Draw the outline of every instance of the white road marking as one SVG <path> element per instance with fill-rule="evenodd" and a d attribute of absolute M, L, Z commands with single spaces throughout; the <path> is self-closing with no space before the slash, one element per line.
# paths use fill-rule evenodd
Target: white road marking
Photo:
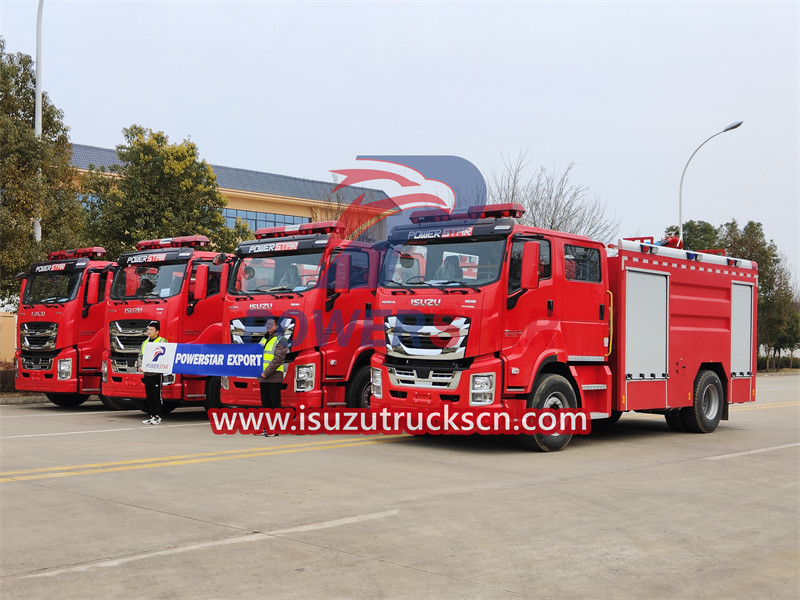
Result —
<path fill-rule="evenodd" d="M 371 520 L 381 519 L 399 514 L 399 510 L 390 510 L 374 513 L 370 513 L 302 526 L 262 533 L 249 533 L 241 536 L 212 541 L 186 545 L 158 551 L 147 552 L 130 556 L 60 569 L 56 569 L 34 574 L 9 578 L 13 579 L 23 579 L 55 576 L 67 573 L 82 572 L 97 568 L 116 567 L 130 562 L 163 556 L 168 556 L 192 551 L 218 547 L 232 544 L 245 543 L 270 539 L 283 534 L 318 530 Z"/>
<path fill-rule="evenodd" d="M 209 426 L 207 422 L 180 424 L 168 425 L 163 425 L 155 426 L 142 424 L 142 425 L 135 427 L 95 430 L 47 433 L 4 436 L 0 436 L 0 440 L 43 437 L 84 434 L 139 430 L 151 429 L 154 430 L 162 428 L 187 427 L 192 426 Z"/>
<path fill-rule="evenodd" d="M 800 446 L 800 443 L 793 443 L 791 444 L 787 444 L 763 448 L 727 454 L 708 457 L 705 457 L 704 460 L 720 460 L 735 457 L 772 451 L 782 449 Z"/>

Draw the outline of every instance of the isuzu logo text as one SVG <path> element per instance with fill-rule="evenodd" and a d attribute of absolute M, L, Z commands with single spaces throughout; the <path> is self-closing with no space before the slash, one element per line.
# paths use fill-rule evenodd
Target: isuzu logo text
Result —
<path fill-rule="evenodd" d="M 272 309 L 273 305 L 273 303 L 253 303 L 249 305 L 249 309 L 252 310 L 267 310 Z"/>
<path fill-rule="evenodd" d="M 411 299 L 410 304 L 413 306 L 438 306 L 442 303 L 440 298 L 432 298 L 430 299 Z"/>

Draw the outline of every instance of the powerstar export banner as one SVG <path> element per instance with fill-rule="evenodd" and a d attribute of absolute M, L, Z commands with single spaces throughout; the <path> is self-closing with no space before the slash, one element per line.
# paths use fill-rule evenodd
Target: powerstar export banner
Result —
<path fill-rule="evenodd" d="M 259 344 L 187 344 L 165 343 L 146 343 L 143 355 L 142 368 L 145 373 L 176 374 L 211 376 L 258 377 L 262 371 L 263 357 L 263 347 Z"/>

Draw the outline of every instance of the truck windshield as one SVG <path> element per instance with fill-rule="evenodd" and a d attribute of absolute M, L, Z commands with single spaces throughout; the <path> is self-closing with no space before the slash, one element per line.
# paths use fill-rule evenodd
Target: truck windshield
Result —
<path fill-rule="evenodd" d="M 23 304 L 32 304 L 63 303 L 75 299 L 84 270 L 72 270 L 70 271 L 51 271 L 33 274 L 29 279 L 25 289 Z"/>
<path fill-rule="evenodd" d="M 180 292 L 186 272 L 187 263 L 166 263 L 143 265 L 129 265 L 119 269 L 115 274 L 110 295 L 112 299 L 122 299 L 126 300 L 154 298 L 165 298 L 173 296 Z"/>
<path fill-rule="evenodd" d="M 275 254 L 267 256 L 248 256 L 239 260 L 231 284 L 230 293 L 239 293 L 244 292 L 250 295 L 267 294 L 284 291 L 302 292 L 316 287 L 319 282 L 322 266 L 323 251 L 314 251 L 305 253 Z"/>
<path fill-rule="evenodd" d="M 425 285 L 440 286 L 450 286 L 459 285 L 471 287 L 485 285 L 499 280 L 504 254 L 506 239 L 473 239 L 468 240 L 432 242 L 424 243 L 399 243 L 391 246 L 387 254 L 382 275 L 382 286 L 398 285 L 403 286 Z"/>

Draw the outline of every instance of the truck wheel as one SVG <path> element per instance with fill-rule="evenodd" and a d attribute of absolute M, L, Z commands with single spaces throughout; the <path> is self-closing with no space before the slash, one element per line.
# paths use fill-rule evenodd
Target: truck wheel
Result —
<path fill-rule="evenodd" d="M 549 374 L 542 377 L 528 401 L 527 407 L 539 410 L 548 409 L 577 409 L 577 401 L 574 390 L 567 379 L 557 374 Z M 545 452 L 561 450 L 570 442 L 573 434 L 547 434 L 536 433 L 520 435 L 523 445 L 528 448 Z"/>
<path fill-rule="evenodd" d="M 103 405 L 110 410 L 120 411 L 123 410 L 133 410 L 137 408 L 133 400 L 125 398 L 113 397 L 104 395 L 100 395 L 100 399 Z"/>
<path fill-rule="evenodd" d="M 47 398 L 53 403 L 62 407 L 74 407 L 83 404 L 90 396 L 86 394 L 74 394 L 52 393 L 46 393 Z"/>
<path fill-rule="evenodd" d="M 204 403 L 204 407 L 206 411 L 216 408 L 221 408 L 222 406 L 220 400 L 221 377 L 209 377 L 206 382 L 206 397 Z"/>
<path fill-rule="evenodd" d="M 713 371 L 703 370 L 698 373 L 694 388 L 694 401 L 692 406 L 681 409 L 681 415 L 688 431 L 699 433 L 710 433 L 716 429 L 720 421 L 724 406 L 725 398 L 723 389 L 720 379 Z"/>
<path fill-rule="evenodd" d="M 665 413 L 665 419 L 670 429 L 676 432 L 685 432 L 686 428 L 681 411 L 683 409 L 678 409 L 674 410 L 671 410 Z"/>
<path fill-rule="evenodd" d="M 346 406 L 350 408 L 370 409 L 371 386 L 370 367 L 366 365 L 357 370 L 347 389 L 346 396 Z"/>

